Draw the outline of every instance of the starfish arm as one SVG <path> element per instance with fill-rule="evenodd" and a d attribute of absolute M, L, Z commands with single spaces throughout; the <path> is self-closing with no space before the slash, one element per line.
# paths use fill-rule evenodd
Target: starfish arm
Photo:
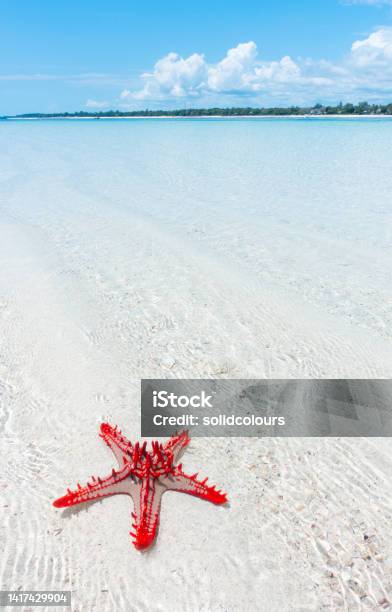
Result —
<path fill-rule="evenodd" d="M 173 463 L 176 462 L 181 451 L 184 448 L 189 444 L 190 440 L 187 430 L 180 433 L 180 434 L 172 436 L 168 441 L 163 447 L 164 451 L 171 451 L 173 454 Z"/>
<path fill-rule="evenodd" d="M 182 473 L 178 473 L 168 477 L 165 482 L 167 490 L 182 492 L 204 499 L 215 504 L 222 504 L 227 503 L 228 499 L 226 494 L 215 488 L 215 486 L 206 485 L 207 479 L 200 481 L 196 479 L 197 475 L 189 476 Z"/>
<path fill-rule="evenodd" d="M 125 463 L 130 460 L 132 454 L 134 449 L 132 444 L 126 437 L 122 435 L 121 431 L 107 423 L 102 423 L 100 427 L 100 437 L 102 438 L 112 451 L 118 462 L 121 469 Z"/>
<path fill-rule="evenodd" d="M 68 490 L 67 494 L 57 499 L 53 502 L 53 506 L 60 508 L 73 506 L 85 502 L 98 499 L 116 494 L 132 494 L 132 488 L 138 486 L 128 477 L 130 471 L 128 465 L 121 471 L 117 473 L 114 469 L 110 475 L 102 479 L 93 477 L 93 481 L 83 487 L 79 484 L 75 491 Z"/>
<path fill-rule="evenodd" d="M 154 541 L 158 530 L 161 499 L 163 492 L 167 489 L 155 478 L 147 478 L 141 482 L 140 486 L 131 493 L 134 503 L 134 513 L 132 513 L 134 532 L 129 532 L 133 539 L 133 543 L 136 549 L 141 550 L 149 548 Z"/>

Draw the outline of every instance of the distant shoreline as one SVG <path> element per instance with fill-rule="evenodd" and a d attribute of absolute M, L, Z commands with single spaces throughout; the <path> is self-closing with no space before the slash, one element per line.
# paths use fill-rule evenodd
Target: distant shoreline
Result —
<path fill-rule="evenodd" d="M 53 116 L 49 115 L 45 116 L 37 116 L 25 117 L 19 116 L 1 117 L 0 120 L 9 121 L 29 121 L 33 120 L 37 121 L 54 120 L 103 120 L 140 120 L 159 119 L 166 120 L 183 120 L 204 119 L 208 120 L 221 119 L 271 119 L 277 120 L 282 119 L 325 119 L 359 119 L 363 120 L 370 119 L 392 119 L 392 115 L 384 114 L 322 114 L 318 115 L 314 114 L 296 114 L 274 115 L 269 114 L 247 115 L 233 115 L 171 115 L 157 115 L 109 116 L 102 115 L 98 116 Z"/>
<path fill-rule="evenodd" d="M 13 115 L 2 115 L 0 119 L 10 120 L 23 119 L 92 119 L 96 120 L 103 119 L 184 119 L 217 119 L 272 118 L 333 118 L 356 117 L 365 118 L 392 117 L 392 103 L 382 104 L 370 104 L 366 102 L 360 102 L 356 104 L 351 103 L 332 105 L 317 104 L 313 106 L 303 106 L 293 105 L 289 106 L 259 107 L 211 107 L 164 109 L 151 109 L 122 111 L 111 109 L 96 111 L 53 112 L 49 113 L 41 112 L 22 113 Z"/>

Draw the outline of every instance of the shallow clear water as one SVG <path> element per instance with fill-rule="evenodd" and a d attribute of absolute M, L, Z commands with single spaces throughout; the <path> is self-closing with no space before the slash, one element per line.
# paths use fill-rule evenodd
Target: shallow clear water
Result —
<path fill-rule="evenodd" d="M 230 508 L 217 508 L 183 495 L 168 494 L 162 506 L 160 534 L 155 549 L 142 557 L 130 546 L 130 502 L 121 495 L 71 513 L 54 511 L 50 502 L 78 480 L 84 483 L 90 474 L 110 474 L 112 458 L 95 435 L 101 419 L 117 424 L 134 441 L 140 437 L 140 377 L 245 378 L 391 378 L 392 350 L 384 336 L 390 336 L 391 188 L 391 121 L 358 120 L 50 121 L 0 122 L 0 451 L 4 554 L 0 556 L 1 584 L 29 588 L 72 589 L 74 606 L 81 610 L 168 610 L 240 610 L 246 601 L 248 609 L 293 610 L 378 609 L 391 600 L 391 452 L 389 439 L 353 438 L 194 439 L 183 461 L 190 474 L 199 470 L 230 493 Z"/>
<path fill-rule="evenodd" d="M 67 197 L 67 189 L 88 200 L 89 215 L 121 211 L 125 223 L 137 216 L 166 235 L 170 243 L 221 262 L 253 283 L 285 296 L 292 294 L 348 321 L 389 336 L 391 317 L 390 263 L 392 259 L 392 122 L 388 119 L 339 119 L 139 120 L 14 121 L 0 123 L 0 179 L 1 213 L 48 228 L 53 222 L 57 227 L 83 213 L 83 204 Z"/>

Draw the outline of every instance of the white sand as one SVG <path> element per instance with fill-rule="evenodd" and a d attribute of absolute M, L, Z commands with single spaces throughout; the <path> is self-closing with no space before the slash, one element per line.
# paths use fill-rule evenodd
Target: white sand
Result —
<path fill-rule="evenodd" d="M 139 436 L 139 381 L 141 377 L 392 377 L 392 349 L 379 317 L 375 323 L 360 313 L 362 324 L 350 324 L 345 314 L 355 314 L 350 302 L 336 298 L 337 312 L 333 314 L 328 300 L 316 303 L 317 291 L 301 301 L 297 291 L 270 290 L 232 249 L 235 266 L 226 264 L 224 253 L 210 238 L 201 243 L 135 210 L 120 208 L 114 178 L 100 194 L 89 194 L 87 172 L 83 184 L 73 163 L 74 149 L 58 135 L 57 141 L 37 132 L 34 139 L 22 136 L 12 143 L 9 165 L 4 160 L 1 190 L 4 204 L 0 214 L 0 397 L 2 520 L 0 526 L 5 553 L 0 556 L 1 585 L 8 589 L 73 589 L 73 610 L 175 611 L 216 610 L 380 610 L 392 599 L 392 453 L 389 439 L 194 439 L 182 462 L 191 473 L 199 471 L 229 492 L 230 506 L 224 509 L 184 495 L 169 493 L 163 498 L 160 530 L 155 548 L 143 556 L 132 547 L 129 536 L 131 503 L 126 496 L 107 499 L 90 507 L 61 512 L 51 507 L 51 501 L 79 480 L 84 483 L 91 474 L 105 475 L 113 466 L 111 453 L 96 435 L 102 418 L 118 424 L 131 439 Z M 87 145 L 82 140 L 79 153 L 90 157 Z M 149 194 L 153 188 L 147 180 L 141 183 Z M 378 308 L 374 294 L 368 299 Z"/>

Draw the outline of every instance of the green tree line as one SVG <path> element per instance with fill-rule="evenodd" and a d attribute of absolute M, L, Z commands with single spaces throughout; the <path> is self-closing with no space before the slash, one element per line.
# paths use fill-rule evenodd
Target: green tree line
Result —
<path fill-rule="evenodd" d="M 1 117 L 2 119 L 11 118 L 94 118 L 113 117 L 198 117 L 231 116 L 294 116 L 313 115 L 317 116 L 328 115 L 392 115 L 392 103 L 386 104 L 370 104 L 366 102 L 359 102 L 358 104 L 346 103 L 340 103 L 336 106 L 319 104 L 309 107 L 292 106 L 286 107 L 259 107 L 191 108 L 168 110 L 155 110 L 151 109 L 128 111 L 111 110 L 95 112 L 80 111 L 71 113 L 67 112 L 61 113 L 30 113 L 18 115 Z"/>

